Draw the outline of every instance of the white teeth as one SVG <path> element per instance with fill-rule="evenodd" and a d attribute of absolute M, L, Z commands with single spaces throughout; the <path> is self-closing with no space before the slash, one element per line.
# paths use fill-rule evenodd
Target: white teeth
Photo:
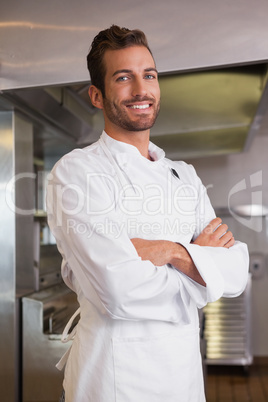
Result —
<path fill-rule="evenodd" d="M 134 105 L 130 106 L 130 108 L 135 109 L 145 109 L 149 108 L 149 104 L 146 104 L 142 105 Z"/>

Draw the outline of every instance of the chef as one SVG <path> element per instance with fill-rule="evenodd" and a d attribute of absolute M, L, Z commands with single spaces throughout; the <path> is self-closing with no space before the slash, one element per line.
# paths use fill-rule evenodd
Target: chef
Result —
<path fill-rule="evenodd" d="M 72 345 L 59 363 L 59 369 L 66 364 L 63 384 L 66 402 L 198 402 L 205 401 L 201 359 L 199 349 L 199 328 L 198 309 L 220 298 L 239 296 L 246 286 L 248 267 L 248 253 L 246 245 L 235 240 L 225 224 L 216 217 L 205 190 L 193 167 L 183 162 L 175 162 L 167 159 L 163 150 L 149 141 L 150 129 L 156 120 L 160 106 L 160 93 L 156 66 L 144 33 L 139 30 L 131 30 L 114 25 L 95 36 L 87 58 L 91 81 L 89 92 L 92 104 L 103 111 L 104 129 L 98 141 L 83 149 L 75 149 L 57 162 L 50 175 L 47 191 L 48 221 L 63 259 L 62 276 L 67 285 L 76 292 L 80 307 L 80 320 L 73 333 L 65 338 L 73 337 Z"/>

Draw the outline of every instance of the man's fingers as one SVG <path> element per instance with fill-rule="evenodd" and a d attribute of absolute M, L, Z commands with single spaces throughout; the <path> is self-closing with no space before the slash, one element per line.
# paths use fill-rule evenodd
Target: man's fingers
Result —
<path fill-rule="evenodd" d="M 220 238 L 227 233 L 228 229 L 228 226 L 225 224 L 220 224 L 214 231 L 214 232 L 218 237 L 219 238 Z"/>
<path fill-rule="evenodd" d="M 207 234 L 211 234 L 212 233 L 220 226 L 222 222 L 221 218 L 217 217 L 215 218 L 206 226 L 204 230 Z"/>
<path fill-rule="evenodd" d="M 233 236 L 226 242 L 228 243 L 225 243 L 223 247 L 228 248 L 232 247 L 235 243 L 235 240 Z"/>
<path fill-rule="evenodd" d="M 229 248 L 235 243 L 232 232 L 228 231 L 228 226 L 222 222 L 221 218 L 215 218 L 207 225 L 194 242 L 194 243 L 202 246 L 221 247 Z"/>

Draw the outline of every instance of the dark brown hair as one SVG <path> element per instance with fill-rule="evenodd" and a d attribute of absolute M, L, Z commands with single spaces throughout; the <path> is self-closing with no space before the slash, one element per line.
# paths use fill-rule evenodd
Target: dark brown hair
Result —
<path fill-rule="evenodd" d="M 116 25 L 112 25 L 110 28 L 100 31 L 95 37 L 91 45 L 91 48 L 87 56 L 87 66 L 90 74 L 91 80 L 91 84 L 95 86 L 100 89 L 104 98 L 105 94 L 104 80 L 106 72 L 105 65 L 103 61 L 104 54 L 106 50 L 117 50 L 133 46 L 143 46 L 147 48 L 152 55 L 152 53 L 148 45 L 147 39 L 145 35 L 142 31 L 137 29 L 131 30 L 126 28 L 122 28 Z"/>

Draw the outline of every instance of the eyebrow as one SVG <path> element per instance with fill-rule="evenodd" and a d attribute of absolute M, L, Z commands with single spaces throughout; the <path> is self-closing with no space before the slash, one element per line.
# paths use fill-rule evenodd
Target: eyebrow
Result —
<path fill-rule="evenodd" d="M 120 69 L 122 70 L 117 70 L 113 73 L 112 77 L 113 76 L 123 73 L 132 73 L 132 70 L 128 69 Z M 148 72 L 153 71 L 157 73 L 158 75 L 158 73 L 157 69 L 153 67 L 149 67 L 149 68 L 144 69 L 144 72 Z"/>

